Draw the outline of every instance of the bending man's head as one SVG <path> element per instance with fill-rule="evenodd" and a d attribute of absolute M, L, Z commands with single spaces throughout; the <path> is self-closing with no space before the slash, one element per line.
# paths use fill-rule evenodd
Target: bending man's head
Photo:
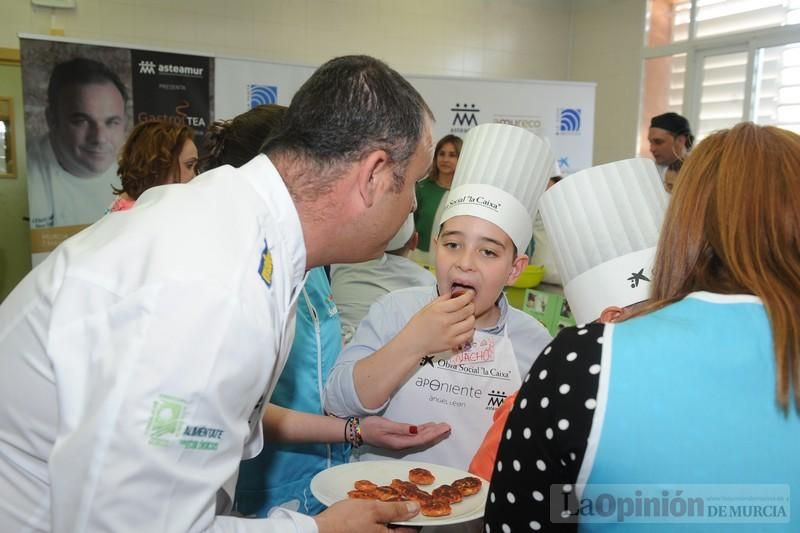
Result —
<path fill-rule="evenodd" d="M 304 165 L 316 176 L 314 180 L 293 180 L 291 176 L 284 176 L 295 199 L 310 200 L 329 191 L 332 184 L 338 178 L 341 167 L 359 160 L 374 150 L 384 150 L 389 156 L 395 177 L 395 186 L 398 191 L 403 188 L 405 170 L 432 119 L 432 113 L 420 94 L 398 73 L 379 60 L 366 56 L 345 56 L 331 60 L 319 68 L 294 96 L 280 128 L 263 149 L 274 160 L 289 158 Z"/>
<path fill-rule="evenodd" d="M 320 238 L 324 228 L 326 243 L 325 247 L 312 245 L 308 260 L 327 262 L 358 262 L 380 256 L 405 219 L 415 209 L 415 183 L 424 176 L 432 157 L 431 125 L 432 113 L 419 93 L 399 74 L 377 59 L 365 56 L 346 56 L 331 60 L 319 68 L 296 93 L 274 136 L 269 139 L 263 149 L 278 169 L 304 221 L 307 244 Z"/>

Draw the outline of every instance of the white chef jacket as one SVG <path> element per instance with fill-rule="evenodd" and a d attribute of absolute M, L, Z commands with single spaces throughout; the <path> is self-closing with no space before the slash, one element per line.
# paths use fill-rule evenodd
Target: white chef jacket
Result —
<path fill-rule="evenodd" d="M 294 305 L 304 279 L 306 256 L 298 214 L 278 172 L 264 155 L 237 169 L 224 166 L 185 184 L 160 186 L 143 193 L 132 210 L 112 213 L 63 243 L 19 284 L 0 309 L 0 531 L 95 532 L 318 531 L 312 518 L 282 510 L 272 519 L 251 520 L 216 516 L 215 492 L 235 478 L 240 460 L 261 450 L 261 413 L 276 382 L 292 340 Z"/>
<path fill-rule="evenodd" d="M 115 161 L 105 172 L 91 177 L 80 177 L 72 175 L 61 167 L 52 148 L 49 138 L 45 135 L 31 144 L 28 156 L 28 181 L 29 215 L 31 228 L 90 224 L 100 219 L 115 198 L 112 186 L 121 187 L 121 182 L 117 174 L 118 165 Z"/>
<path fill-rule="evenodd" d="M 325 408 L 327 412 L 340 416 L 377 414 L 385 409 L 386 404 L 376 409 L 366 409 L 360 401 L 356 392 L 353 376 L 354 364 L 381 348 L 400 332 L 412 316 L 437 297 L 437 287 L 414 287 L 393 292 L 381 298 L 373 305 L 359 326 L 352 340 L 342 352 L 328 379 L 325 391 Z M 498 300 L 501 315 L 495 327 L 484 330 L 494 334 L 506 334 L 511 341 L 521 374 L 526 375 L 541 351 L 552 339 L 546 329 L 537 321 L 525 313 L 509 306 L 504 293 Z M 421 399 L 420 406 L 424 405 L 425 399 Z"/>
<path fill-rule="evenodd" d="M 349 342 L 360 322 L 368 312 L 370 306 L 380 297 L 390 292 L 410 287 L 435 285 L 436 279 L 430 272 L 406 257 L 384 253 L 382 257 L 366 262 L 351 264 L 336 264 L 331 267 L 331 284 L 333 296 L 340 314 L 344 341 Z"/>

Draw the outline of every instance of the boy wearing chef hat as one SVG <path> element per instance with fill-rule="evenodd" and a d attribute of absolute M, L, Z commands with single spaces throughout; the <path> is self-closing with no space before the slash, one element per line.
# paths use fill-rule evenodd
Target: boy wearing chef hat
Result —
<path fill-rule="evenodd" d="M 411 423 L 435 418 L 449 423 L 455 435 L 422 451 L 400 452 L 363 448 L 354 452 L 360 459 L 404 458 L 466 469 L 497 408 L 508 394 L 516 391 L 535 358 L 550 341 L 550 335 L 535 319 L 509 306 L 502 288 L 515 281 L 529 261 L 523 253 L 531 238 L 533 215 L 553 166 L 553 157 L 546 143 L 525 129 L 499 124 L 483 124 L 472 129 L 466 137 L 435 243 L 437 286 L 405 289 L 388 294 L 373 305 L 331 372 L 326 388 L 326 410 L 333 414 L 382 414 L 388 417 L 399 416 Z"/>

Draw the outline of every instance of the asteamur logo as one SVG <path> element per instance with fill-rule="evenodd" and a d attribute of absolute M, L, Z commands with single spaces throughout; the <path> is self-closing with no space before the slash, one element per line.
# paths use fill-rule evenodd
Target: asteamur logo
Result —
<path fill-rule="evenodd" d="M 157 75 L 172 75 L 186 77 L 201 78 L 204 73 L 204 67 L 191 67 L 191 66 L 156 63 L 150 60 L 143 60 L 138 63 L 139 69 L 139 74 Z"/>
<path fill-rule="evenodd" d="M 465 133 L 473 126 L 477 126 L 478 122 L 477 115 L 480 111 L 475 104 L 462 104 L 456 103 L 454 108 L 450 109 L 455 113 L 451 125 L 450 133 Z"/>

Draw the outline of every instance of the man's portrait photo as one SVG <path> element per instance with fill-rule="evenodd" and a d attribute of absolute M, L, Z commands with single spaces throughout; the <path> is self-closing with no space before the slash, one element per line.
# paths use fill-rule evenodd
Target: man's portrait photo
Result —
<path fill-rule="evenodd" d="M 120 186 L 117 171 L 117 156 L 132 122 L 130 115 L 130 64 L 127 53 L 115 54 L 111 51 L 104 54 L 92 53 L 97 50 L 110 50 L 97 47 L 61 44 L 58 51 L 59 60 L 51 63 L 50 71 L 33 73 L 24 80 L 26 116 L 37 117 L 26 125 L 28 148 L 28 183 L 30 228 L 43 228 L 89 224 L 100 218 L 114 199 L 112 186 Z M 42 42 L 42 47 L 51 47 L 53 43 Z"/>

